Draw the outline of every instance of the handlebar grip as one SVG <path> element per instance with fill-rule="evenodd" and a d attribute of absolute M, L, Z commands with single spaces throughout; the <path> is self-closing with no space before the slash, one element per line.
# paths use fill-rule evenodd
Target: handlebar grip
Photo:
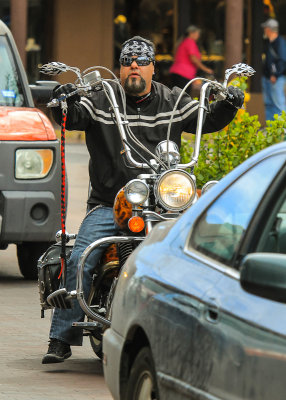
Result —
<path fill-rule="evenodd" d="M 79 91 L 83 89 L 78 88 L 72 92 L 68 93 L 67 94 L 63 93 L 57 98 L 52 99 L 47 105 L 47 107 L 58 107 L 62 101 L 64 101 L 69 98 L 77 94 L 78 94 Z"/>

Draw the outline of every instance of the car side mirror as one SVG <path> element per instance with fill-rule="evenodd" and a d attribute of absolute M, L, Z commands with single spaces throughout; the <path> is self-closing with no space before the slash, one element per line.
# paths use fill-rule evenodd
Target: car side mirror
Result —
<path fill-rule="evenodd" d="M 283 303 L 286 303 L 286 254 L 268 253 L 253 253 L 248 255 L 243 259 L 241 267 L 240 280 L 241 285 L 244 290 L 252 294 L 271 300 Z"/>
<path fill-rule="evenodd" d="M 56 86 L 60 85 L 59 82 L 55 81 L 41 80 L 43 81 L 38 81 L 37 80 L 35 84 L 30 84 L 29 86 L 31 90 L 34 101 L 36 106 L 42 106 L 47 104 L 50 100 L 52 96 L 52 92 L 53 90 Z"/>

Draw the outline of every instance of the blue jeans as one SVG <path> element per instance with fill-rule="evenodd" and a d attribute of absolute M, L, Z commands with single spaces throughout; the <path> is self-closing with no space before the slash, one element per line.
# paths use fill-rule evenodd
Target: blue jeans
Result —
<path fill-rule="evenodd" d="M 80 227 L 73 249 L 71 256 L 67 264 L 65 288 L 69 291 L 76 289 L 76 278 L 77 268 L 81 254 L 92 242 L 101 238 L 115 235 L 118 233 L 118 229 L 115 225 L 113 218 L 113 209 L 110 207 L 98 206 L 87 214 Z M 82 345 L 82 329 L 71 326 L 73 322 L 79 322 L 84 320 L 84 313 L 79 305 L 78 301 L 74 298 L 72 309 L 63 309 L 55 308 L 50 331 L 50 338 L 55 338 L 63 341 L 71 345 L 79 346 Z M 90 291 L 93 273 L 98 262 L 105 248 L 101 246 L 91 253 L 86 261 L 84 269 L 83 286 L 85 297 L 87 297 Z"/>
<path fill-rule="evenodd" d="M 280 76 L 275 83 L 271 83 L 270 79 L 263 77 L 262 80 L 263 93 L 264 97 L 265 111 L 265 116 L 266 120 L 274 120 L 274 114 L 281 114 L 282 110 L 286 111 L 286 105 L 284 88 L 285 84 L 285 76 Z"/>

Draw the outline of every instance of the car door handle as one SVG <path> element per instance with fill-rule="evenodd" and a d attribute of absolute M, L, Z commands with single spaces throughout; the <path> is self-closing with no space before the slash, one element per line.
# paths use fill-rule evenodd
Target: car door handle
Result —
<path fill-rule="evenodd" d="M 205 317 L 208 322 L 213 323 L 213 324 L 218 323 L 219 319 L 219 312 L 218 307 L 214 306 L 207 306 L 205 312 Z"/>

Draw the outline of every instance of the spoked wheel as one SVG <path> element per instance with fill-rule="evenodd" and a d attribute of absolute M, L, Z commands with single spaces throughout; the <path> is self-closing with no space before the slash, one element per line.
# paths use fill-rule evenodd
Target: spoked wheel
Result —
<path fill-rule="evenodd" d="M 127 393 L 126 400 L 159 400 L 159 397 L 156 379 L 156 374 L 153 360 L 151 352 L 148 347 L 144 347 L 138 354 L 132 366 L 130 374 L 127 385 Z"/>

